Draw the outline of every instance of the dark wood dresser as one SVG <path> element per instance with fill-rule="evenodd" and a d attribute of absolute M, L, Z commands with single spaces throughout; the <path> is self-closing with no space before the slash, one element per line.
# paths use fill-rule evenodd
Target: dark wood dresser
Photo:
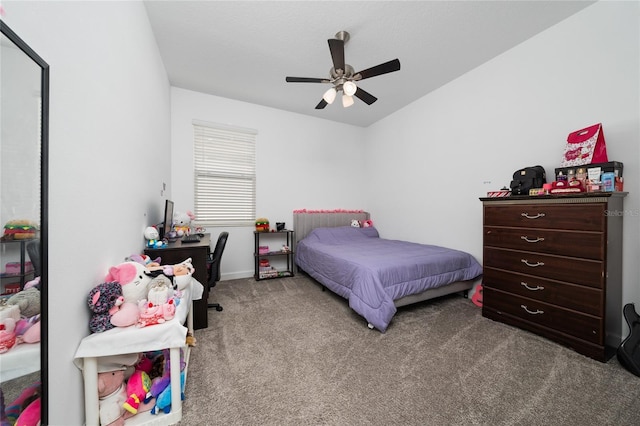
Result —
<path fill-rule="evenodd" d="M 569 347 L 586 356 L 605 362 L 613 355 L 622 338 L 622 245 L 623 199 L 626 192 L 576 194 L 560 196 L 550 195 L 530 197 L 481 198 L 483 205 L 483 316 L 533 332 Z"/>

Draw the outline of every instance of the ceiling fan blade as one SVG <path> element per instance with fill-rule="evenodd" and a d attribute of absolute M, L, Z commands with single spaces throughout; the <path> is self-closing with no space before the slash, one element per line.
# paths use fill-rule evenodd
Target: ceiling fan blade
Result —
<path fill-rule="evenodd" d="M 363 101 L 367 104 L 370 105 L 377 101 L 377 98 L 364 90 L 358 87 L 354 95 Z"/>
<path fill-rule="evenodd" d="M 344 41 L 339 39 L 329 39 L 328 42 L 331 54 L 334 67 L 336 71 L 340 69 L 344 72 L 345 68 L 344 51 Z"/>
<path fill-rule="evenodd" d="M 355 74 L 354 77 L 357 80 L 360 80 L 373 77 L 384 74 L 400 70 L 400 62 L 398 59 L 394 59 L 385 63 L 380 64 L 376 66 L 366 69 Z M 356 76 L 360 75 L 359 79 Z"/>
<path fill-rule="evenodd" d="M 328 104 L 323 98 L 316 106 L 315 109 L 324 109 Z"/>
<path fill-rule="evenodd" d="M 325 78 L 319 78 L 297 77 L 291 77 L 287 76 L 286 78 L 286 82 L 310 83 L 330 83 L 330 80 Z"/>

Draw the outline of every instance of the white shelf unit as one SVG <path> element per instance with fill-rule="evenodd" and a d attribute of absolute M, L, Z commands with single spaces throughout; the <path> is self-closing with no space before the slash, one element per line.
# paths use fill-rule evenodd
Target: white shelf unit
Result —
<path fill-rule="evenodd" d="M 90 426 L 99 426 L 98 368 L 99 358 L 107 356 L 140 353 L 165 349 L 169 349 L 170 353 L 171 387 L 172 396 L 170 413 L 153 414 L 146 412 L 141 412 L 125 421 L 125 425 L 172 425 L 178 423 L 182 417 L 182 407 L 180 377 L 180 350 L 184 348 L 184 360 L 186 364 L 184 371 L 186 382 L 190 349 L 186 344 L 187 331 L 193 333 L 193 314 L 192 305 L 193 301 L 201 298 L 203 289 L 201 284 L 193 278 L 190 291 L 185 293 L 179 305 L 175 316 L 172 320 L 165 323 L 138 328 L 134 326 L 121 328 L 117 327 L 104 332 L 91 334 L 82 340 L 76 353 L 74 361 L 78 368 L 83 370 L 85 405 L 85 425 Z M 197 292 L 193 290 L 195 285 L 199 286 Z M 187 327 L 183 326 L 186 320 Z"/>

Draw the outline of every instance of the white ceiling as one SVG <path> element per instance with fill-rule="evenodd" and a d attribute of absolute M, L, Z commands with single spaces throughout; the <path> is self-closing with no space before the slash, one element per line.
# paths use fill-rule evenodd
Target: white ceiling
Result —
<path fill-rule="evenodd" d="M 394 112 L 590 5 L 592 1 L 538 1 L 145 1 L 146 9 L 172 86 L 364 127 Z M 401 70 L 364 80 L 358 84 L 379 100 L 370 106 L 357 99 L 353 106 L 345 109 L 338 100 L 320 111 L 314 108 L 330 85 L 318 83 L 285 83 L 285 76 L 327 78 L 332 64 L 327 40 L 343 29 L 352 36 L 345 46 L 345 61 L 359 71 L 396 58 L 401 61 Z"/>

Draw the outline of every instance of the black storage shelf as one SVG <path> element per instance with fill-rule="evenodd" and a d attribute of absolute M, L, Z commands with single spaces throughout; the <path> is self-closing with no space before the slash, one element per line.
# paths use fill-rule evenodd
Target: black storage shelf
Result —
<path fill-rule="evenodd" d="M 294 277 L 294 231 L 290 230 L 281 230 L 283 231 L 266 232 L 254 231 L 254 265 L 255 263 L 254 277 L 256 281 L 279 278 Z M 270 269 L 267 271 L 260 271 L 260 261 L 263 259 L 275 258 L 274 259 L 285 257 L 286 265 L 286 269 L 282 270 Z M 273 243 L 284 244 L 289 247 L 289 251 L 270 251 L 266 253 L 260 254 L 259 249 L 261 245 L 261 240 Z"/>

